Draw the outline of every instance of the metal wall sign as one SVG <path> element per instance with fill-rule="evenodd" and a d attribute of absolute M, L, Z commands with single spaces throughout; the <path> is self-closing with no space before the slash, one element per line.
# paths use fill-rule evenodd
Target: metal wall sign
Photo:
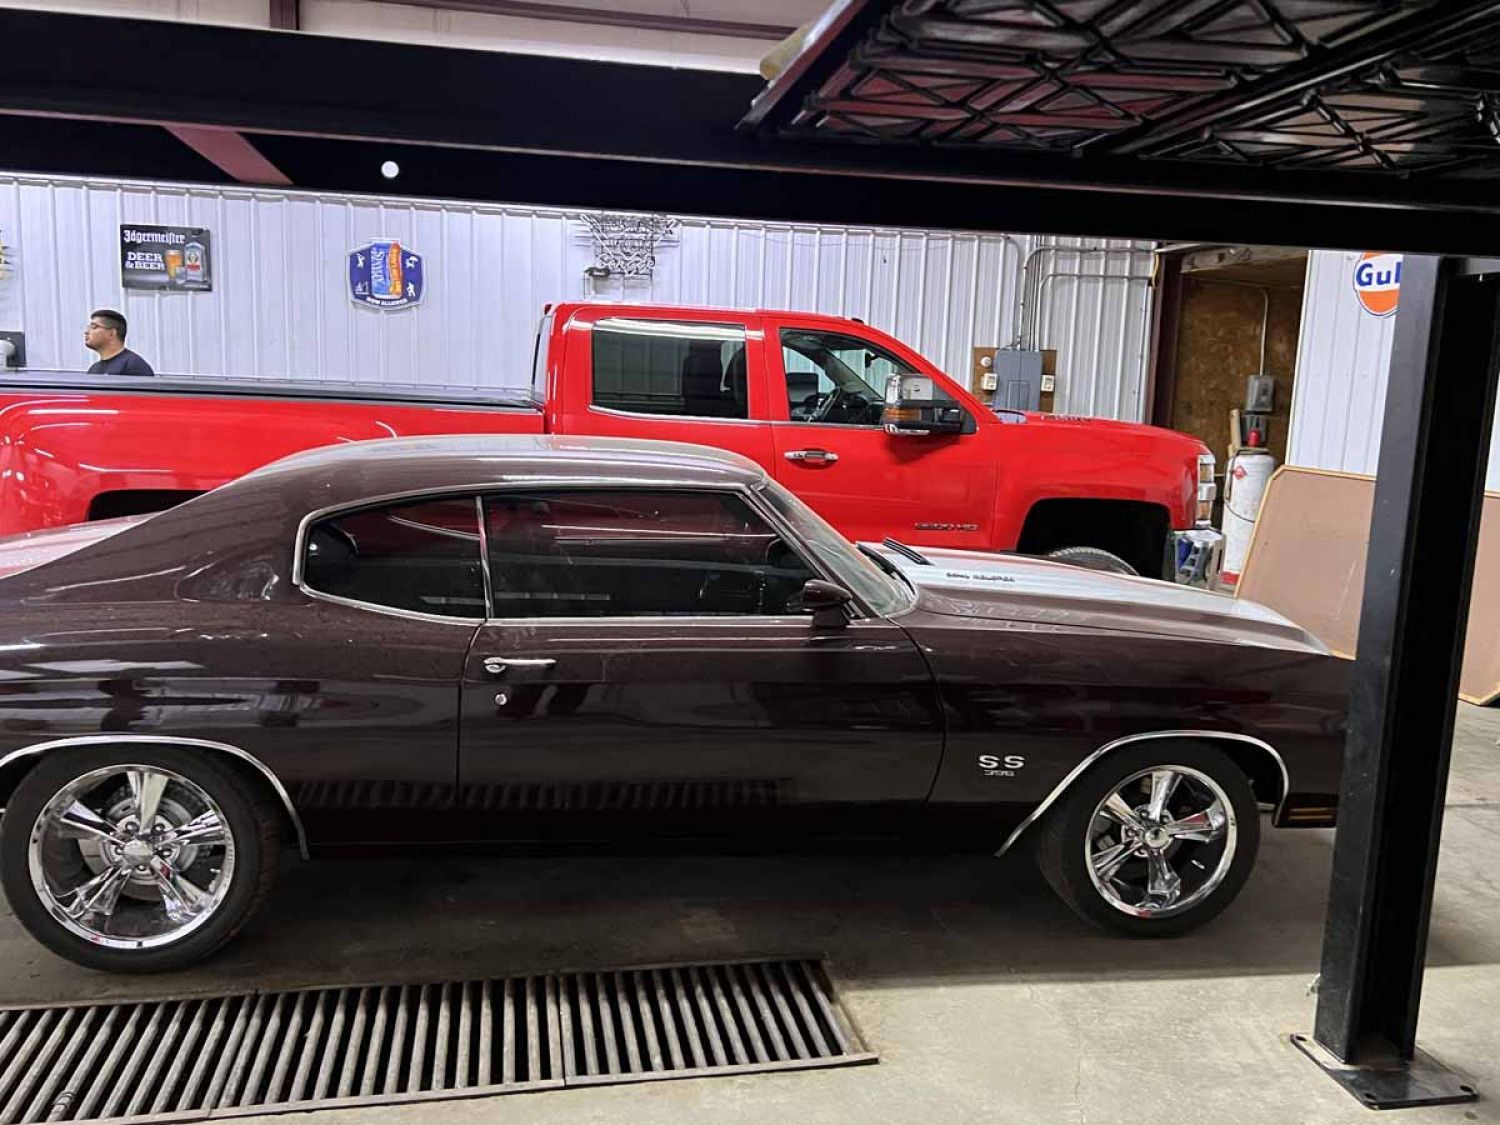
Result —
<path fill-rule="evenodd" d="M 1365 252 L 1356 260 L 1352 273 L 1352 284 L 1357 299 L 1366 312 L 1378 317 L 1386 317 L 1396 313 L 1399 302 L 1402 261 L 1402 255 L 1382 252 Z"/>
<path fill-rule="evenodd" d="M 199 228 L 130 224 L 121 224 L 120 229 L 120 256 L 122 285 L 127 289 L 207 292 L 212 290 L 211 245 L 209 229 Z"/>
<path fill-rule="evenodd" d="M 394 240 L 376 240 L 351 250 L 348 256 L 348 280 L 350 297 L 354 302 L 382 309 L 400 309 L 418 304 L 424 296 L 423 256 Z"/>

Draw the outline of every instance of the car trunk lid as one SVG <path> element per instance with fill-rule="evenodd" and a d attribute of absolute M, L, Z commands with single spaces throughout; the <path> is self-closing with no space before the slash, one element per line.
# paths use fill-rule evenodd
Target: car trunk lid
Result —
<path fill-rule="evenodd" d="M 108 538 L 152 518 L 150 513 L 33 531 L 0 538 L 0 580 L 51 562 Z"/>

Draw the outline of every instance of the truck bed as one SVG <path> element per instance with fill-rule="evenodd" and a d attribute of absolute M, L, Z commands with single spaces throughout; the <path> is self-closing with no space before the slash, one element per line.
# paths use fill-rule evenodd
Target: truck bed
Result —
<path fill-rule="evenodd" d="M 540 411 L 540 403 L 524 390 L 503 388 L 490 392 L 468 387 L 418 384 L 377 384 L 320 380 L 251 379 L 203 376 L 120 377 L 71 372 L 25 370 L 0 374 L 0 394 L 42 391 L 218 397 L 293 400 L 333 401 Z"/>

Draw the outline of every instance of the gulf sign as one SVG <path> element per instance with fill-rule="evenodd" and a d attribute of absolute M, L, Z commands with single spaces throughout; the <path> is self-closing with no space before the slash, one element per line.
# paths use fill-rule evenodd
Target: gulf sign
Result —
<path fill-rule="evenodd" d="M 1386 317 L 1396 312 L 1398 306 L 1402 259 L 1400 254 L 1380 252 L 1364 252 L 1354 264 L 1352 280 L 1354 292 L 1359 302 L 1368 313 L 1378 317 Z"/>

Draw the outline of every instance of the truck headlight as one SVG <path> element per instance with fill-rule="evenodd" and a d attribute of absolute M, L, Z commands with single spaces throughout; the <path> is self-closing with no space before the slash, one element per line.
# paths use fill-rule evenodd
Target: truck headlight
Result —
<path fill-rule="evenodd" d="M 1215 481 L 1216 459 L 1212 452 L 1198 454 L 1197 463 L 1198 469 L 1196 523 L 1198 527 L 1212 527 L 1212 511 L 1217 492 Z"/>

